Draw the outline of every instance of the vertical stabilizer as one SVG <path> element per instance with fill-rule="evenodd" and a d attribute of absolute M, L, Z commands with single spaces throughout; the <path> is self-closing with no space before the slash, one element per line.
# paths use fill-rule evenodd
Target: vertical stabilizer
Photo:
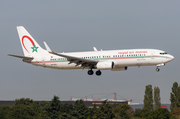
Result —
<path fill-rule="evenodd" d="M 24 54 L 24 56 L 33 56 L 41 54 L 45 54 L 48 52 L 40 47 L 40 46 L 34 39 L 26 30 L 23 26 L 17 26 L 17 30 L 19 35 L 20 40 Z"/>

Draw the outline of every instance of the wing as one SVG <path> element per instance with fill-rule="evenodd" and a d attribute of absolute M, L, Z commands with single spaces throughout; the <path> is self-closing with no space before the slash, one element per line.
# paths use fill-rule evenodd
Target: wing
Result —
<path fill-rule="evenodd" d="M 27 60 L 31 60 L 35 58 L 31 57 L 28 57 L 24 56 L 14 55 L 9 54 L 7 55 L 11 56 L 23 59 Z"/>
<path fill-rule="evenodd" d="M 67 59 L 69 62 L 69 64 L 73 63 L 77 64 L 75 66 L 81 65 L 81 67 L 85 67 L 94 68 L 94 67 L 98 62 L 99 61 L 85 59 L 72 56 L 61 54 L 55 52 L 49 51 L 49 53 L 59 56 L 67 58 Z"/>

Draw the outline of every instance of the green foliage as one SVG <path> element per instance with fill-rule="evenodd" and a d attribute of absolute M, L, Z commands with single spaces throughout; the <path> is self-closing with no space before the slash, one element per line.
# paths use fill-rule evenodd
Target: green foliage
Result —
<path fill-rule="evenodd" d="M 142 108 L 149 110 L 153 110 L 153 96 L 152 91 L 153 93 L 152 86 L 153 85 L 147 85 L 145 90 L 144 101 L 144 107 Z"/>
<path fill-rule="evenodd" d="M 71 113 L 72 117 L 80 119 L 86 119 L 90 114 L 89 108 L 85 105 L 84 101 L 80 100 L 77 100 L 74 105 L 74 108 L 72 112 L 71 110 Z"/>
<path fill-rule="evenodd" d="M 135 109 L 134 113 L 134 117 L 141 117 L 141 110 L 143 109 Z"/>
<path fill-rule="evenodd" d="M 61 105 L 60 112 L 65 113 L 70 113 L 73 109 L 73 105 L 69 103 L 65 103 Z"/>
<path fill-rule="evenodd" d="M 60 113 L 59 118 L 62 119 L 66 119 L 71 117 L 70 113 L 71 113 L 72 110 L 73 112 L 73 105 L 69 103 L 64 103 L 66 104 L 61 104 Z"/>
<path fill-rule="evenodd" d="M 44 110 L 45 111 L 40 112 L 39 117 L 39 119 L 52 119 L 46 114 L 48 113 Z"/>
<path fill-rule="evenodd" d="M 29 105 L 33 103 L 33 100 L 28 98 L 22 98 L 20 99 L 16 99 L 15 101 L 15 105 L 19 105 L 20 104 L 25 105 Z"/>
<path fill-rule="evenodd" d="M 118 107 L 114 109 L 113 108 L 113 113 L 114 113 L 116 118 L 127 119 L 128 119 L 133 116 L 134 111 L 133 111 L 132 107 L 127 104 L 120 104 L 122 105 L 118 105 L 120 106 Z"/>
<path fill-rule="evenodd" d="M 122 109 L 119 110 L 119 115 L 121 119 L 130 119 L 130 118 L 126 111 Z"/>
<path fill-rule="evenodd" d="M 175 115 L 178 119 L 180 116 L 180 108 L 176 107 L 173 111 L 172 114 L 166 109 L 159 108 L 155 110 L 150 109 L 146 108 L 140 109 L 136 109 L 134 113 L 132 107 L 126 104 L 108 103 L 107 100 L 103 101 L 101 106 L 98 109 L 96 105 L 91 109 L 89 109 L 82 100 L 77 100 L 74 105 L 68 103 L 62 104 L 61 103 L 58 96 L 54 96 L 52 100 L 48 102 L 43 101 L 41 102 L 34 101 L 28 98 L 24 98 L 18 99 L 15 100 L 15 104 L 13 106 L 9 106 L 5 105 L 0 106 L 0 119 L 133 119 L 175 119 Z M 152 93 L 152 89 L 151 85 L 150 85 L 146 87 L 146 94 L 151 96 L 146 96 L 152 98 L 151 93 Z M 147 103 L 149 104 L 153 103 L 151 102 L 152 103 Z"/>
<path fill-rule="evenodd" d="M 39 114 L 39 118 L 42 119 L 50 119 L 50 118 L 47 111 L 46 111 L 50 106 L 50 102 L 46 101 L 41 101 L 43 102 L 39 102 L 39 107 L 41 108 L 41 112 Z"/>
<path fill-rule="evenodd" d="M 173 83 L 172 92 L 169 94 L 171 95 L 170 99 L 171 103 L 170 109 L 171 109 L 172 112 L 174 108 L 179 107 L 180 107 L 180 85 L 179 87 L 177 82 L 175 82 Z"/>
<path fill-rule="evenodd" d="M 147 117 L 152 110 L 144 109 L 136 109 L 134 113 L 134 116 L 137 117 L 143 118 L 147 118 Z"/>
<path fill-rule="evenodd" d="M 34 111 L 32 107 L 28 105 L 19 104 L 17 105 L 12 106 L 12 107 L 9 111 L 7 117 L 9 119 L 33 119 L 31 118 L 36 119 L 37 117 L 36 112 Z"/>
<path fill-rule="evenodd" d="M 91 119 L 96 119 L 98 114 L 98 110 L 96 106 L 96 105 L 95 103 L 92 109 L 90 109 L 90 115 Z"/>
<path fill-rule="evenodd" d="M 31 117 L 36 118 L 37 118 L 41 111 L 41 109 L 39 103 L 39 102 L 31 100 L 33 99 L 26 98 L 20 98 L 22 99 L 17 99 L 16 98 L 15 103 L 12 107 L 8 115 L 8 117 L 21 118 L 25 118 L 27 114 L 27 118 L 33 118 Z M 29 115 L 28 113 L 29 111 Z M 21 115 L 23 116 L 20 116 Z"/>
<path fill-rule="evenodd" d="M 50 102 L 48 101 L 43 101 L 39 103 L 39 107 L 40 106 L 42 110 L 46 110 L 50 105 Z"/>
<path fill-rule="evenodd" d="M 147 118 L 150 119 L 170 119 L 171 115 L 169 111 L 167 110 L 169 109 L 164 108 L 160 108 L 158 109 L 150 112 L 150 113 Z"/>
<path fill-rule="evenodd" d="M 50 103 L 49 104 L 48 106 L 47 104 L 45 111 L 46 109 L 47 116 L 51 118 L 52 119 L 58 119 L 59 115 L 59 113 L 61 106 L 60 102 L 59 97 L 54 95 L 54 96 Z"/>
<path fill-rule="evenodd" d="M 173 119 L 173 117 L 169 111 L 167 110 L 169 109 L 163 108 L 159 108 L 155 110 L 140 109 L 136 109 L 134 113 L 134 117 L 136 117 L 142 119 Z"/>
<path fill-rule="evenodd" d="M 52 100 L 48 102 L 43 101 L 41 102 L 34 101 L 28 98 L 26 98 L 16 99 L 15 103 L 13 106 L 9 106 L 5 105 L 0 106 L 0 119 L 95 119 L 99 118 L 106 119 L 111 119 L 115 118 L 128 119 L 133 115 L 133 111 L 131 107 L 129 105 L 125 104 L 122 105 L 118 104 L 110 104 L 106 101 L 108 100 L 102 102 L 102 104 L 98 109 L 95 104 L 92 109 L 89 109 L 82 100 L 77 100 L 74 105 L 68 103 L 62 104 L 60 104 L 60 101 L 58 96 L 54 96 Z"/>
<path fill-rule="evenodd" d="M 99 107 L 97 117 L 100 118 L 106 118 L 111 119 L 116 116 L 113 114 L 112 107 L 107 101 L 106 99 L 105 101 L 103 101 L 101 106 Z"/>
<path fill-rule="evenodd" d="M 126 104 L 122 104 L 119 108 L 122 110 L 126 111 L 126 112 L 129 117 L 133 116 L 134 112 L 134 111 L 130 105 Z"/>
<path fill-rule="evenodd" d="M 177 107 L 172 110 L 172 114 L 175 116 L 180 116 L 180 108 L 178 107 Z"/>
<path fill-rule="evenodd" d="M 127 104 L 123 104 L 121 105 L 120 105 L 119 109 L 122 109 L 126 111 L 132 108 L 131 107 L 131 106 Z"/>
<path fill-rule="evenodd" d="M 7 117 L 8 112 L 11 108 L 11 106 L 7 105 L 1 105 L 0 108 L 0 119 L 6 119 Z"/>
<path fill-rule="evenodd" d="M 154 87 L 154 108 L 155 110 L 161 107 L 161 104 L 160 99 L 161 101 L 160 95 L 160 91 L 159 87 Z"/>

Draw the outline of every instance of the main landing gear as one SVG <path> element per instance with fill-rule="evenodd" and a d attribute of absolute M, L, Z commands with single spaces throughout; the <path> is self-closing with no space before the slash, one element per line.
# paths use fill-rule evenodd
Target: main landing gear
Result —
<path fill-rule="evenodd" d="M 93 75 L 94 74 L 93 70 L 89 70 L 88 73 L 89 75 Z"/>
<path fill-rule="evenodd" d="M 156 70 L 158 72 L 161 70 L 157 67 Z"/>
<path fill-rule="evenodd" d="M 91 69 L 92 70 L 88 70 L 87 74 L 88 72 L 88 75 L 93 75 L 94 73 L 95 72 Z M 100 70 L 98 70 L 97 72 L 96 70 L 96 75 L 99 76 L 102 74 Z"/>
<path fill-rule="evenodd" d="M 100 70 L 98 70 L 97 72 L 96 70 L 96 75 L 99 76 L 102 74 Z"/>

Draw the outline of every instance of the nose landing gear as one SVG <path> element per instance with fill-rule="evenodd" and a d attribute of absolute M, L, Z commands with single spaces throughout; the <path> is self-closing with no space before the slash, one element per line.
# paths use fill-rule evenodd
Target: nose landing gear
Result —
<path fill-rule="evenodd" d="M 158 72 L 161 70 L 157 67 L 156 70 Z"/>
<path fill-rule="evenodd" d="M 164 64 L 166 63 L 160 63 L 162 64 L 158 64 L 156 70 L 158 73 L 160 71 L 159 67 L 162 66 L 166 65 Z"/>

